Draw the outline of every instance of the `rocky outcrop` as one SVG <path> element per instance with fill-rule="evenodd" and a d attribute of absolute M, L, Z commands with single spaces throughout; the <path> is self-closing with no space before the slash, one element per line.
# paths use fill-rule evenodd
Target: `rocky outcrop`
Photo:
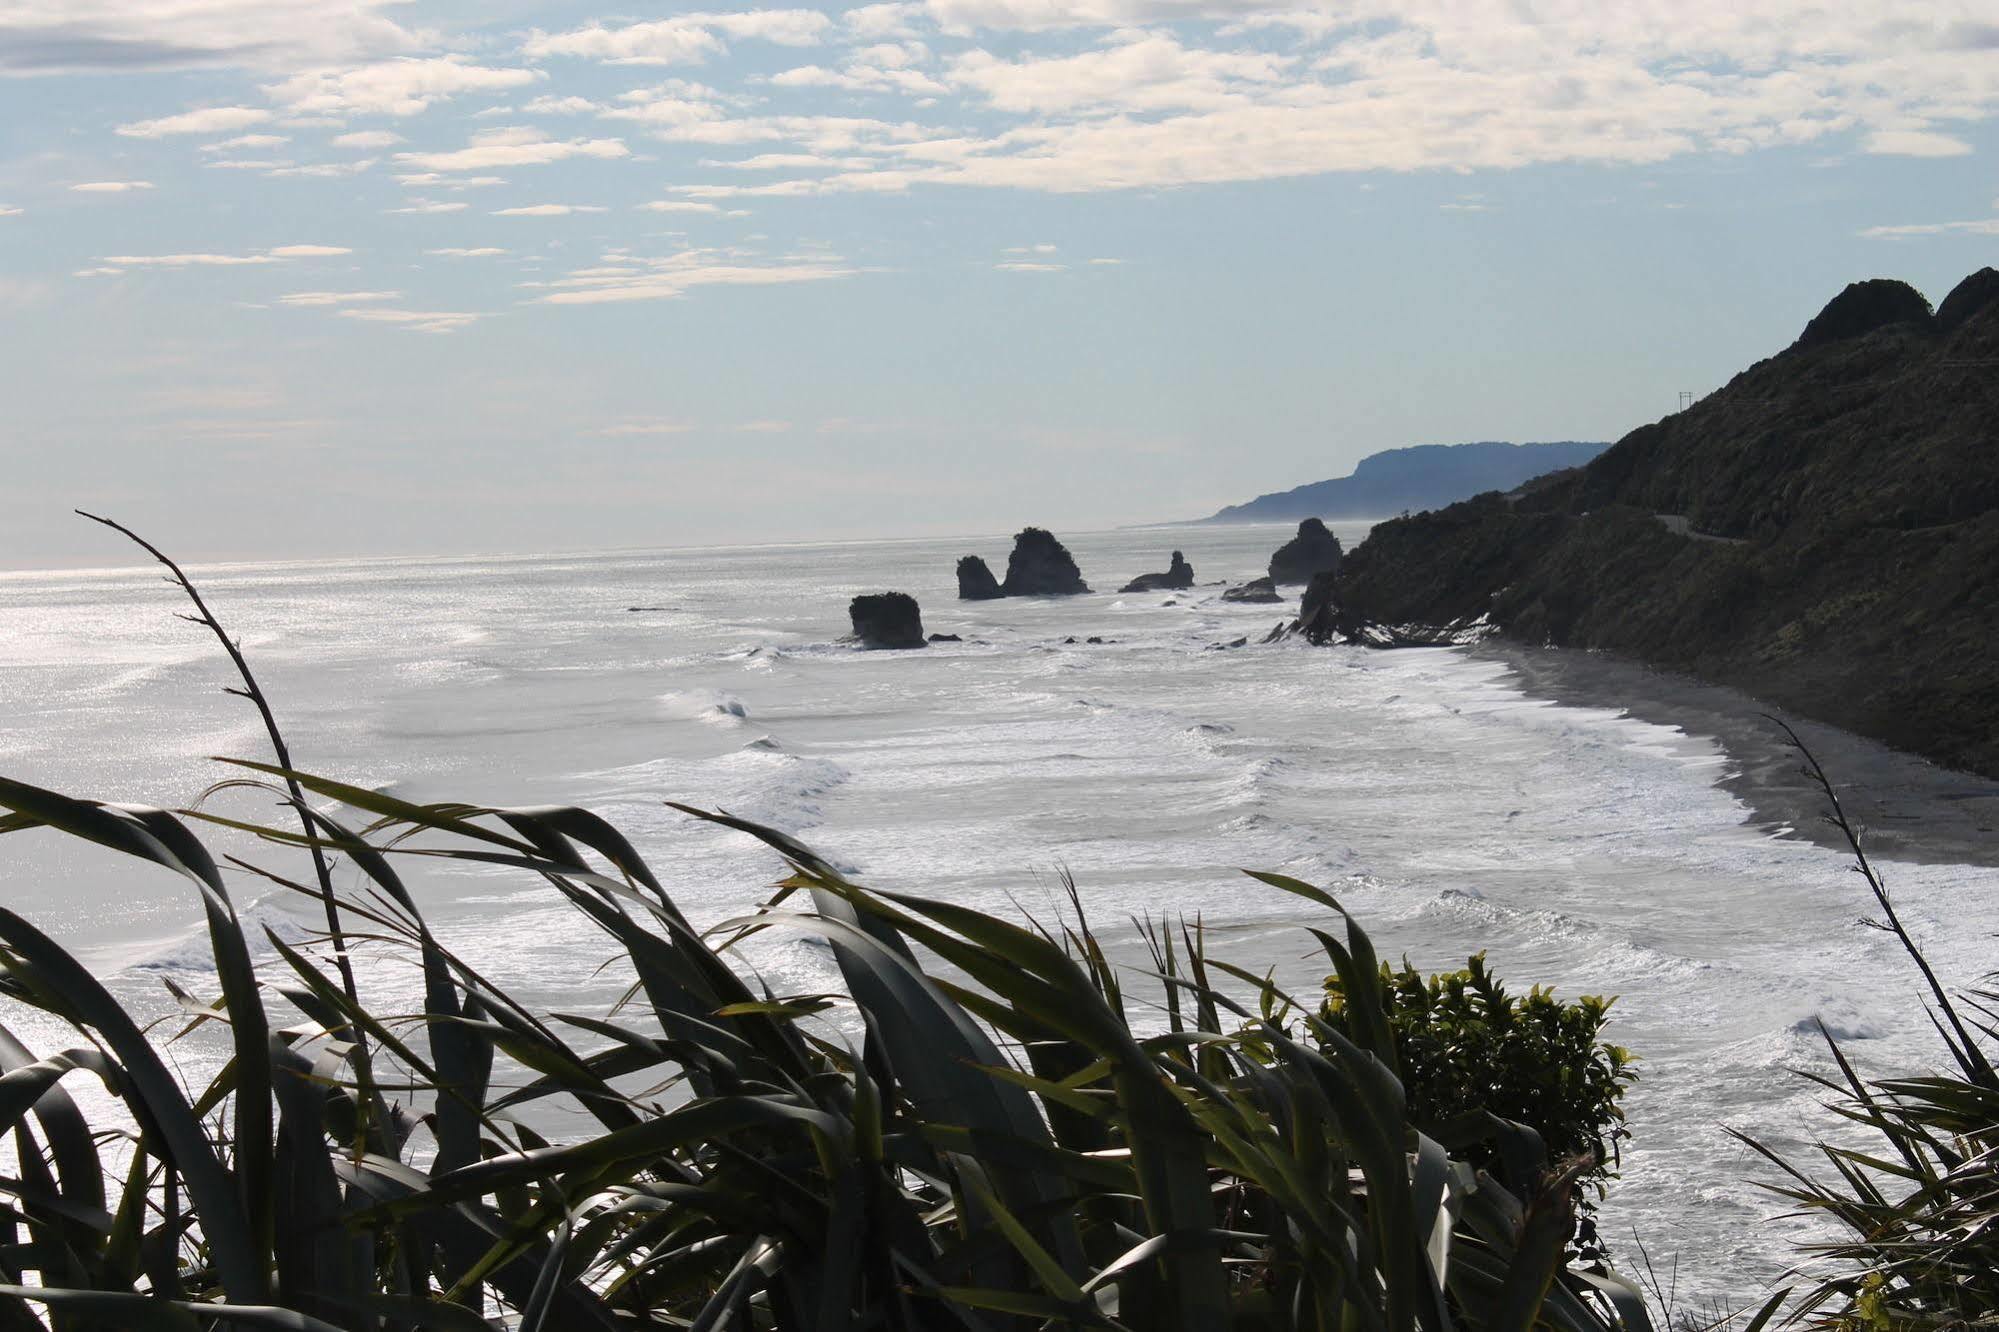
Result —
<path fill-rule="evenodd" d="M 1932 316 L 1929 302 L 1909 284 L 1889 279 L 1871 279 L 1850 284 L 1810 321 L 1791 349 L 1793 352 L 1865 335 L 1883 327 L 1898 323 L 1927 324 Z"/>
<path fill-rule="evenodd" d="M 1311 517 L 1300 522 L 1297 535 L 1274 553 L 1269 563 L 1269 577 L 1274 584 L 1309 583 L 1317 574 L 1337 571 L 1342 554 L 1340 542 L 1326 527 L 1322 519 Z"/>
<path fill-rule="evenodd" d="M 1128 583 L 1119 591 L 1126 593 L 1186 589 L 1194 584 L 1194 571 L 1186 561 L 1181 551 L 1175 549 L 1171 555 L 1170 567 L 1167 572 L 1143 574 Z"/>
<path fill-rule="evenodd" d="M 963 600 L 976 600 L 997 599 L 1005 595 L 998 581 L 982 558 L 974 555 L 967 555 L 959 559 L 956 568 L 959 598 Z"/>
<path fill-rule="evenodd" d="M 1004 596 L 1063 596 L 1087 593 L 1091 590 L 1082 578 L 1074 559 L 1058 539 L 1043 529 L 1028 527 L 1017 534 L 1001 590 Z"/>
<path fill-rule="evenodd" d="M 1494 629 L 1525 643 L 1606 650 L 1748 692 L 1770 704 L 1854 730 L 1951 766 L 1999 777 L 1999 375 L 1999 276 L 1985 271 L 1960 284 L 1932 319 L 1918 294 L 1897 284 L 1857 284 L 1838 296 L 1788 351 L 1756 364 L 1699 403 L 1631 433 L 1590 465 L 1513 496 L 1490 493 L 1437 511 L 1381 523 L 1342 563 L 1333 588 L 1342 639 L 1409 641 L 1418 626 L 1455 636 Z"/>
<path fill-rule="evenodd" d="M 859 595 L 850 602 L 849 612 L 854 638 L 865 648 L 888 649 L 924 648 L 928 645 L 921 621 L 919 605 L 913 597 L 901 592 Z"/>
<path fill-rule="evenodd" d="M 1271 579 L 1266 577 L 1238 586 L 1226 589 L 1222 595 L 1223 601 L 1245 603 L 1275 603 L 1284 600 Z"/>
<path fill-rule="evenodd" d="M 1299 617 L 1292 627 L 1315 644 L 1326 644 L 1338 635 L 1337 571 L 1326 571 L 1315 575 L 1307 587 L 1302 599 Z"/>

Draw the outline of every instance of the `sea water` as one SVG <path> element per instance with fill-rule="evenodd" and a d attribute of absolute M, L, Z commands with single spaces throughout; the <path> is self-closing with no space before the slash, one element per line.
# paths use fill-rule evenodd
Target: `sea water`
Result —
<path fill-rule="evenodd" d="M 1796 1069 L 1825 1069 L 1820 1019 L 1866 1070 L 1907 1072 L 1940 1063 L 1912 970 L 1891 939 L 1861 923 L 1871 906 L 1841 855 L 1749 825 L 1745 807 L 1718 786 L 1729 761 L 1712 738 L 1522 696 L 1499 663 L 1452 649 L 1377 651 L 1257 641 L 1296 607 L 1224 603 L 1221 584 L 1257 577 L 1284 530 L 1251 526 L 1065 534 L 1095 593 L 1064 599 L 955 600 L 954 560 L 975 552 L 1003 570 L 1005 537 L 552 556 L 213 566 L 196 576 L 273 699 L 301 767 L 417 800 L 585 804 L 623 828 L 698 922 L 726 920 L 764 899 L 782 865 L 758 843 L 669 810 L 668 799 L 723 810 L 793 832 L 862 881 L 1001 911 L 1054 915 L 1067 871 L 1095 925 L 1128 943 L 1134 917 L 1201 919 L 1215 949 L 1309 992 L 1326 969 L 1301 927 L 1315 910 L 1239 874 L 1241 867 L 1282 871 L 1335 891 L 1390 956 L 1443 968 L 1481 949 L 1509 983 L 1617 996 L 1611 1037 L 1641 1056 L 1621 1174 L 1603 1211 L 1603 1233 L 1627 1267 L 1641 1241 L 1663 1273 L 1676 1259 L 1682 1299 L 1749 1299 L 1793 1262 L 1804 1230 L 1754 1185 L 1774 1173 L 1725 1132 L 1735 1127 L 1794 1151 L 1836 1125 Z M 0 575 L 0 773 L 83 797 L 182 808 L 229 773 L 210 756 L 270 757 L 261 729 L 212 637 L 173 616 L 184 607 L 154 569 Z M 39 831 L 0 838 L 3 900 L 81 954 L 128 1004 L 166 1014 L 165 979 L 200 992 L 207 954 L 192 891 L 170 875 Z M 569 1010 L 603 1009 L 621 989 L 606 940 L 541 882 L 508 872 L 442 865 L 411 870 L 427 915 L 452 946 L 525 999 Z M 1900 908 L 1949 982 L 1973 982 L 1998 959 L 1999 872 L 1945 863 L 1890 866 Z M 918 597 L 927 630 L 961 636 L 919 652 L 862 652 L 843 642 L 849 597 L 892 588 Z M 824 990 L 837 982 L 825 949 L 769 937 L 746 957 L 779 992 Z M 313 907 L 244 874 L 233 888 L 251 923 L 291 938 L 311 931 Z M 1126 579 L 1165 567 L 1171 547 L 1185 550 L 1201 583 L 1186 592 L 1117 594 Z M 282 822 L 271 799 L 223 792 L 213 807 Z M 66 1038 L 14 1011 L 0 1016 L 41 1048 Z M 284 853 L 223 838 L 226 847 L 287 869 Z M 206 1056 L 198 1043 L 175 1050 L 192 1080 Z"/>

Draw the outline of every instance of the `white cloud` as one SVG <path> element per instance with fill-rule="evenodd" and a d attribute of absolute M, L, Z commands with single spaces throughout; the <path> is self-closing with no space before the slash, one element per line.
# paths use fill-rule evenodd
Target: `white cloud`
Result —
<path fill-rule="evenodd" d="M 630 151 L 620 139 L 593 139 L 551 140 L 530 127 L 487 131 L 475 134 L 468 148 L 441 152 L 398 153 L 396 159 L 411 166 L 435 172 L 469 171 L 511 166 L 540 165 L 577 157 L 604 159 L 628 157 Z"/>
<path fill-rule="evenodd" d="M 447 247 L 445 248 L 426 250 L 425 255 L 456 258 L 493 257 L 503 256 L 511 252 L 503 248 L 495 247 L 475 247 L 471 248 Z"/>
<path fill-rule="evenodd" d="M 1283 83 L 1297 58 L 1253 52 L 1225 52 L 1186 47 L 1170 34 L 1118 33 L 1106 48 L 1067 57 L 1006 61 L 977 50 L 952 61 L 951 82 L 978 91 L 994 108 L 1021 113 L 1065 113 L 1087 108 L 1105 108 L 1127 113 L 1179 109 L 1218 109 L 1241 102 L 1257 86 Z"/>
<path fill-rule="evenodd" d="M 395 291 L 312 291 L 287 294 L 277 298 L 280 305 L 299 307 L 333 307 L 396 300 L 401 298 L 402 293 Z"/>
<path fill-rule="evenodd" d="M 1927 130 L 1883 130 L 1869 133 L 1863 141 L 1863 150 L 1870 154 L 1907 156 L 1929 158 L 1966 156 L 1974 151 L 1970 144 L 1956 137 Z"/>
<path fill-rule="evenodd" d="M 69 187 L 73 192 L 88 193 L 122 193 L 136 191 L 151 190 L 156 187 L 150 181 L 100 181 L 75 184 Z"/>
<path fill-rule="evenodd" d="M 415 332 L 440 333 L 456 332 L 490 315 L 483 313 L 459 312 L 428 312 L 393 309 L 365 308 L 352 308 L 336 311 L 339 317 L 368 322 L 396 325 Z"/>
<path fill-rule="evenodd" d="M 265 133 L 258 133 L 238 136 L 202 145 L 200 151 L 204 153 L 212 153 L 258 149 L 278 146 L 290 142 L 289 136 Z"/>
<path fill-rule="evenodd" d="M 598 24 L 557 35 L 536 31 L 522 48 L 528 57 L 572 56 L 619 64 L 695 64 L 723 51 L 729 39 L 754 39 L 787 46 L 816 46 L 833 26 L 830 17 L 814 9 L 744 10 L 732 13 L 693 13 L 610 29 Z"/>
<path fill-rule="evenodd" d="M 241 106 L 220 106 L 193 110 L 160 118 L 119 125 L 115 132 L 121 136 L 146 139 L 156 139 L 174 135 L 215 133 L 238 130 L 266 122 L 272 118 L 268 110 Z"/>
<path fill-rule="evenodd" d="M 1058 246 L 1052 243 L 1036 243 L 1031 245 L 1011 246 L 1005 248 L 1004 253 L 1025 255 L 1030 254 L 1052 254 L 1058 252 Z"/>
<path fill-rule="evenodd" d="M 548 292 L 537 299 L 542 303 L 563 305 L 632 302 L 675 299 L 698 287 L 718 285 L 774 285 L 842 279 L 859 272 L 832 255 L 766 261 L 742 252 L 690 248 L 668 256 L 632 259 L 620 264 L 573 271 L 563 278 L 547 284 Z"/>
<path fill-rule="evenodd" d="M 0 217 L 14 217 L 23 215 L 25 210 L 16 206 L 12 206 L 0 205 Z"/>
<path fill-rule="evenodd" d="M 283 262 L 270 254 L 177 253 L 160 255 L 124 255 L 104 256 L 102 263 L 120 268 L 147 267 L 181 268 L 192 267 L 219 267 L 260 265 Z"/>
<path fill-rule="evenodd" d="M 637 205 L 638 210 L 659 213 L 684 213 L 715 214 L 721 211 L 719 207 L 713 204 L 691 201 L 677 201 L 657 200 Z"/>
<path fill-rule="evenodd" d="M 1053 273 L 1066 271 L 1066 264 L 1024 261 L 1009 261 L 995 264 L 995 268 L 1004 271 L 1028 273 Z"/>
<path fill-rule="evenodd" d="M 1862 238 L 1896 240 L 1951 235 L 1999 236 L 1999 218 L 1992 218 L 1925 224 L 1878 226 L 1865 229 L 1858 233 Z"/>
<path fill-rule="evenodd" d="M 1125 259 L 1112 257 L 1095 257 L 1088 260 L 1089 265 L 1102 266 L 1118 266 L 1126 263 Z"/>
<path fill-rule="evenodd" d="M 466 209 L 470 206 L 463 202 L 445 202 L 422 199 L 416 199 L 406 206 L 383 210 L 388 215 L 427 215 L 455 213 Z"/>
<path fill-rule="evenodd" d="M 382 149 L 404 142 L 403 137 L 393 132 L 377 130 L 346 133 L 334 137 L 331 141 L 335 147 L 363 149 Z"/>
<path fill-rule="evenodd" d="M 673 420 L 646 420 L 623 422 L 604 427 L 594 433 L 608 437 L 644 437 L 686 434 L 697 428 L 691 423 Z"/>
<path fill-rule="evenodd" d="M 575 205 L 550 203 L 497 210 L 491 215 L 505 217 L 552 217 L 606 212 L 603 206 Z"/>
<path fill-rule="evenodd" d="M 402 58 L 349 68 L 317 69 L 299 73 L 265 90 L 295 113 L 310 115 L 383 115 L 408 116 L 420 113 L 436 103 L 465 93 L 494 91 L 527 85 L 543 77 L 537 70 L 483 67 L 456 55 L 423 58 Z"/>
<path fill-rule="evenodd" d="M 343 256 L 353 253 L 351 248 L 308 244 L 276 247 L 268 252 L 279 258 L 298 258 Z"/>
<path fill-rule="evenodd" d="M 913 35 L 916 30 L 916 21 L 924 12 L 924 5 L 917 3 L 876 3 L 849 9 L 840 15 L 841 22 L 855 36 L 863 38 L 893 38 Z"/>

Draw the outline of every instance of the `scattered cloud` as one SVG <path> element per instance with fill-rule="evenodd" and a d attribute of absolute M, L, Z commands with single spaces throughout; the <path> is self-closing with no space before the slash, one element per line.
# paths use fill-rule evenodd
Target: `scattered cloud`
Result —
<path fill-rule="evenodd" d="M 554 217 L 571 215 L 601 213 L 608 210 L 601 206 L 547 203 L 535 205 L 519 206 L 494 211 L 493 216 L 508 217 Z"/>
<path fill-rule="evenodd" d="M 298 259 L 345 256 L 353 253 L 349 248 L 307 244 L 276 247 L 265 251 L 239 254 L 197 252 L 150 255 L 121 255 L 105 256 L 98 262 L 117 269 L 146 268 L 236 267 L 282 263 Z M 93 276 L 106 274 L 92 272 Z"/>
<path fill-rule="evenodd" d="M 525 86 L 545 77 L 536 70 L 481 66 L 455 54 L 428 58 L 402 58 L 345 68 L 326 68 L 304 71 L 267 87 L 266 92 L 296 115 L 385 115 L 403 117 L 419 114 L 437 103 L 466 93 L 489 92 Z"/>
<path fill-rule="evenodd" d="M 726 50 L 728 40 L 753 39 L 785 46 L 816 46 L 834 26 L 831 18 L 817 10 L 802 9 L 687 14 L 612 28 L 597 24 L 559 34 L 536 31 L 523 46 L 523 53 L 534 59 L 561 56 L 585 58 L 613 64 L 658 65 L 699 63 Z"/>
<path fill-rule="evenodd" d="M 238 130 L 266 122 L 272 118 L 269 110 L 240 106 L 221 106 L 199 109 L 155 119 L 145 120 L 117 126 L 115 132 L 124 137 L 154 139 L 176 135 L 217 133 Z"/>
<path fill-rule="evenodd" d="M 636 205 L 640 211 L 663 213 L 717 214 L 723 211 L 716 205 L 702 202 L 682 200 L 675 201 L 657 200 Z"/>
<path fill-rule="evenodd" d="M 17 206 L 0 205 L 0 217 L 14 217 L 23 215 L 25 210 Z"/>
<path fill-rule="evenodd" d="M 1966 156 L 1974 151 L 1971 145 L 1960 138 L 1928 130 L 1905 129 L 1876 131 L 1868 134 L 1862 142 L 1863 150 L 1871 154 L 1932 158 Z"/>
<path fill-rule="evenodd" d="M 1999 217 L 1925 224 L 1877 226 L 1865 229 L 1858 233 L 1862 238 L 1895 240 L 1952 235 L 1999 236 Z"/>
<path fill-rule="evenodd" d="M 285 259 L 296 258 L 327 257 L 345 256 L 354 253 L 350 248 L 343 247 L 309 244 L 279 246 L 269 251 L 272 256 Z"/>
<path fill-rule="evenodd" d="M 449 333 L 458 331 L 490 316 L 485 313 L 459 312 L 431 312 L 363 307 L 337 310 L 337 316 L 360 321 L 393 325 L 410 331 L 432 333 Z"/>
<path fill-rule="evenodd" d="M 594 433 L 608 437 L 641 437 L 675 435 L 689 433 L 697 428 L 691 423 L 675 420 L 640 420 L 622 422 L 601 428 Z"/>
<path fill-rule="evenodd" d="M 1004 271 L 1027 273 L 1054 273 L 1066 271 L 1067 266 L 1062 264 L 1030 261 L 1006 261 L 994 265 L 995 268 Z"/>
<path fill-rule="evenodd" d="M 290 142 L 290 136 L 267 133 L 256 133 L 238 136 L 202 145 L 200 151 L 204 153 L 250 150 L 274 147 Z"/>
<path fill-rule="evenodd" d="M 362 149 L 366 150 L 387 148 L 404 142 L 403 136 L 390 131 L 377 130 L 346 133 L 334 137 L 331 141 L 335 147 Z"/>
<path fill-rule="evenodd" d="M 509 254 L 509 250 L 498 247 L 446 247 L 424 251 L 425 255 L 453 258 L 497 257 Z"/>
<path fill-rule="evenodd" d="M 426 215 L 447 214 L 463 211 L 470 206 L 463 201 L 438 201 L 423 199 L 417 199 L 402 207 L 383 210 L 388 215 Z"/>
<path fill-rule="evenodd" d="M 630 259 L 622 263 L 572 271 L 563 278 L 545 284 L 546 293 L 538 298 L 541 303 L 563 305 L 611 303 L 676 299 L 697 287 L 719 285 L 759 286 L 834 280 L 852 276 L 859 271 L 833 256 L 766 260 L 744 252 L 712 249 L 687 249 L 668 256 Z"/>
<path fill-rule="evenodd" d="M 140 180 L 138 181 L 103 181 L 79 183 L 69 187 L 73 192 L 86 193 L 123 193 L 136 191 L 151 190 L 155 188 L 152 182 Z"/>
<path fill-rule="evenodd" d="M 401 299 L 402 293 L 395 291 L 310 291 L 283 295 L 277 298 L 277 304 L 295 307 L 334 307 L 396 300 Z"/>
<path fill-rule="evenodd" d="M 523 127 L 485 131 L 475 134 L 467 148 L 441 152 L 398 153 L 395 160 L 423 170 L 440 173 L 481 170 L 510 166 L 541 165 L 573 158 L 615 159 L 630 156 L 624 141 L 616 138 L 551 140 L 538 130 Z"/>

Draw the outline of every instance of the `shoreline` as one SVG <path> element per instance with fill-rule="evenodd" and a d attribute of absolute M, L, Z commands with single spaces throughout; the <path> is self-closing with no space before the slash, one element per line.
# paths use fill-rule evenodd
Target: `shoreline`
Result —
<path fill-rule="evenodd" d="M 1506 665 L 1510 683 L 1527 695 L 1549 701 L 1618 710 L 1634 718 L 1716 740 L 1728 761 L 1729 774 L 1716 783 L 1750 808 L 1746 822 L 1775 836 L 1803 840 L 1844 852 L 1844 837 L 1824 822 L 1825 796 L 1800 771 L 1800 758 L 1764 713 L 1783 717 L 1811 749 L 1828 774 L 1870 857 L 1889 862 L 1957 863 L 1999 868 L 1999 781 L 1952 770 L 1828 724 L 1798 717 L 1738 690 L 1663 671 L 1609 653 L 1525 646 L 1493 639 L 1467 649 L 1472 655 Z"/>

